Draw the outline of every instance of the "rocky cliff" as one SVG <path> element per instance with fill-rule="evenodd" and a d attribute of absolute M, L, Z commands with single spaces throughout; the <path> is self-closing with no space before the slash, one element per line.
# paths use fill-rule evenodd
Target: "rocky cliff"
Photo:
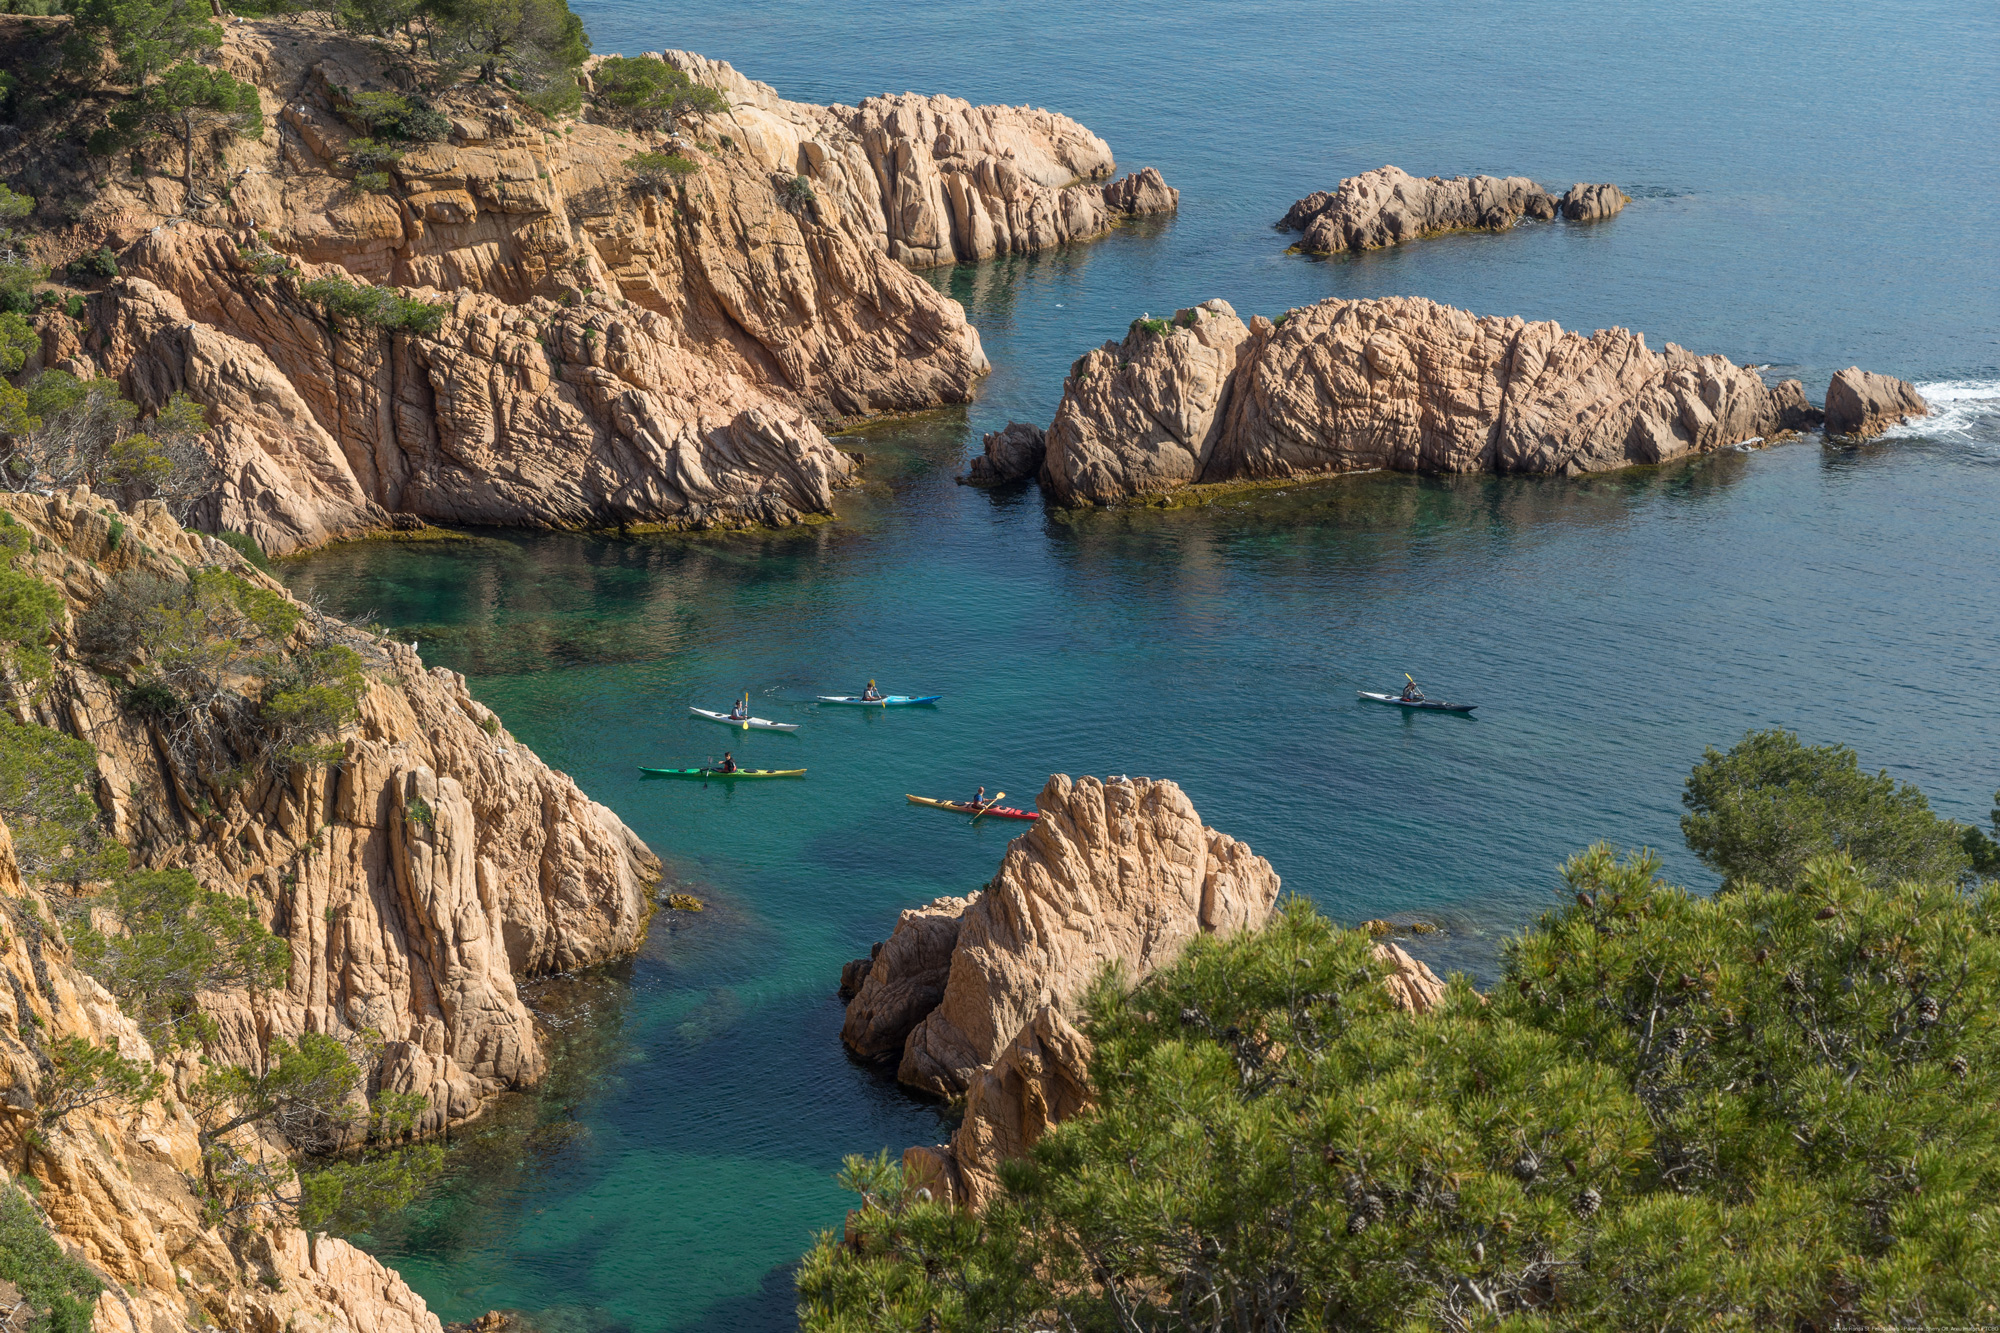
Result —
<path fill-rule="evenodd" d="M 243 737 L 218 724 L 205 728 L 196 747 L 168 745 L 159 716 L 140 710 L 116 672 L 78 655 L 76 621 L 121 576 L 183 581 L 190 571 L 219 565 L 279 595 L 283 591 L 215 539 L 181 530 L 155 501 L 124 516 L 82 490 L 52 498 L 0 496 L 0 506 L 37 537 L 30 567 L 64 591 L 70 619 L 57 647 L 56 680 L 36 698 L 13 697 L 14 713 L 88 740 L 98 751 L 99 797 L 116 836 L 142 865 L 188 867 L 205 886 L 240 896 L 291 949 L 290 985 L 283 993 L 213 995 L 204 1002 L 220 1028 L 209 1052 L 225 1062 L 258 1068 L 272 1039 L 309 1032 L 350 1035 L 369 1028 L 383 1038 L 375 1085 L 429 1098 L 425 1130 L 476 1114 L 489 1096 L 539 1079 L 546 1060 L 516 979 L 568 970 L 631 952 L 642 937 L 659 862 L 616 817 L 514 740 L 453 671 L 425 668 L 412 648 L 324 620 L 328 640 L 357 651 L 368 679 L 357 722 L 338 739 L 338 763 L 257 767 Z"/>
<path fill-rule="evenodd" d="M 1060 114 L 907 94 L 831 109 L 787 102 L 720 63 L 668 53 L 734 103 L 676 135 L 640 134 L 586 119 L 552 124 L 496 89 L 464 84 L 433 92 L 451 127 L 447 141 L 412 145 L 366 189 L 347 159 L 359 133 L 355 97 L 435 84 L 424 66 L 301 20 L 235 21 L 219 58 L 261 89 L 268 127 L 260 140 L 203 144 L 203 167 L 223 188 L 190 188 L 161 169 L 98 179 L 76 222 L 41 242 L 55 260 L 111 245 L 122 272 L 91 297 L 83 322 L 46 317 L 39 365 L 113 376 L 147 409 L 182 389 L 210 409 L 223 482 L 199 515 L 204 524 L 246 531 L 279 553 L 410 521 L 570 526 L 783 524 L 827 512 L 854 464 L 822 434 L 821 422 L 967 401 L 988 364 L 961 307 L 904 267 L 1032 250 L 1100 234 L 1120 217 L 1174 205 L 1156 172 L 1102 186 L 1113 160 L 1103 141 Z M 444 308 L 434 327 L 339 313 L 307 289 L 326 277 L 393 288 L 398 296 Z M 640 151 L 673 152 L 695 169 L 671 182 L 647 182 L 625 165 Z"/>
<path fill-rule="evenodd" d="M 1631 201 L 1612 184 L 1575 184 L 1558 199 L 1526 177 L 1415 177 L 1393 165 L 1343 179 L 1335 190 L 1317 192 L 1297 201 L 1277 224 L 1278 229 L 1302 233 L 1296 249 L 1313 255 L 1383 248 L 1434 235 L 1466 230 L 1507 230 L 1523 217 L 1539 220 L 1595 220 L 1611 216 Z"/>
<path fill-rule="evenodd" d="M 1356 301 L 1330 300 L 1245 325 L 1226 302 L 1210 301 L 1165 321 L 1137 321 L 1126 338 L 1087 353 L 1073 365 L 1055 421 L 1048 430 L 1041 482 L 1060 505 L 1104 503 L 1193 484 L 1262 481 L 1380 468 L 1418 472 L 1571 475 L 1666 461 L 1819 423 L 1797 380 L 1769 388 L 1753 370 L 1671 345 L 1655 353 L 1642 336 L 1618 328 L 1584 336 L 1549 322 L 1477 316 L 1415 297 Z"/>
<path fill-rule="evenodd" d="M 982 1207 L 998 1189 L 997 1165 L 1026 1152 L 1047 1128 L 1090 1104 L 1090 1042 L 1074 1025 L 1084 993 L 1109 964 L 1134 981 L 1173 961 L 1192 938 L 1262 928 L 1277 902 L 1280 880 L 1267 861 L 1239 842 L 1205 825 L 1177 784 L 1144 778 L 1077 779 L 1055 774 L 1037 799 L 1042 818 L 1010 845 L 995 879 L 970 898 L 945 898 L 902 914 L 891 937 L 844 971 L 841 993 L 851 1001 L 841 1037 L 858 1056 L 899 1059 L 898 1079 L 925 1092 L 965 1097 L 966 1115 L 949 1145 L 911 1148 L 904 1156 L 905 1171 L 943 1197 Z M 1377 949 L 1397 1001 L 1422 1012 L 1442 994 L 1442 984 L 1424 965 L 1389 944 Z"/>
<path fill-rule="evenodd" d="M 199 1066 L 158 1063 L 142 1032 L 98 983 L 72 966 L 51 905 L 19 876 L 7 827 L 0 827 L 0 1003 L 0 1160 L 16 1180 L 28 1183 L 59 1245 L 86 1263 L 104 1283 L 91 1324 L 96 1333 L 159 1333 L 216 1326 L 262 1333 L 313 1328 L 336 1333 L 440 1333 L 439 1321 L 397 1275 L 346 1242 L 281 1226 L 253 1230 L 216 1224 L 186 1182 L 200 1172 L 199 1128 L 175 1095 L 156 1097 L 135 1113 L 128 1103 L 107 1102 L 77 1110 L 52 1127 L 38 1113 L 37 1093 L 51 1076 L 49 1050 L 63 1038 L 78 1037 L 158 1067 L 171 1094 L 178 1080 L 200 1075 Z"/>

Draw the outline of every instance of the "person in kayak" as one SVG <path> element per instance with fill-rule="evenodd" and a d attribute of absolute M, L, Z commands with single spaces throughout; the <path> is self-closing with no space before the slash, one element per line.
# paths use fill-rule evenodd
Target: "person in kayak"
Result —
<path fill-rule="evenodd" d="M 739 770 L 731 752 L 725 751 L 717 771 L 724 773 L 734 773 Z"/>
<path fill-rule="evenodd" d="M 748 720 L 747 694 L 733 703 L 729 717 L 733 720 Z"/>
<path fill-rule="evenodd" d="M 1400 696 L 1404 702 L 1419 702 L 1424 700 L 1424 695 L 1414 681 L 1406 676 L 1407 683 Z"/>
<path fill-rule="evenodd" d="M 972 807 L 976 809 L 982 807 L 986 804 L 985 791 L 983 785 L 981 785 L 974 800 L 970 803 Z"/>
<path fill-rule="evenodd" d="M 883 697 L 876 685 L 875 680 L 870 679 L 860 697 L 865 701 L 880 701 Z"/>

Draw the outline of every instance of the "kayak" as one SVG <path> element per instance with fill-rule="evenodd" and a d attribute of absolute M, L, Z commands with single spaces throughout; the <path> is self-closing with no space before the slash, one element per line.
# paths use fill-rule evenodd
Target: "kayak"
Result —
<path fill-rule="evenodd" d="M 1413 701 L 1403 699 L 1397 694 L 1357 691 L 1359 698 L 1381 703 L 1398 705 L 1406 709 L 1470 714 L 1478 706 L 1471 704 L 1457 704 L 1426 699 Z"/>
<path fill-rule="evenodd" d="M 641 766 L 639 771 L 645 776 L 709 779 L 732 779 L 801 777 L 805 775 L 806 769 L 790 770 L 774 770 L 740 769 L 728 772 L 717 768 L 657 768 Z"/>
<path fill-rule="evenodd" d="M 941 699 L 942 695 L 926 696 L 911 696 L 894 695 L 876 699 L 865 699 L 859 696 L 816 696 L 819 702 L 825 704 L 886 707 L 891 706 L 904 706 L 932 704 Z"/>
<path fill-rule="evenodd" d="M 758 729 L 789 732 L 798 730 L 798 724 L 787 724 L 753 717 L 745 719 L 733 718 L 727 713 L 690 707 L 690 714 L 743 730 Z"/>
<path fill-rule="evenodd" d="M 908 795 L 907 799 L 910 803 L 948 810 L 972 816 L 977 808 L 970 802 L 958 802 Z M 984 810 L 982 817 L 1007 818 L 1032 821 L 1039 818 L 1038 812 L 1007 807 L 991 806 Z"/>

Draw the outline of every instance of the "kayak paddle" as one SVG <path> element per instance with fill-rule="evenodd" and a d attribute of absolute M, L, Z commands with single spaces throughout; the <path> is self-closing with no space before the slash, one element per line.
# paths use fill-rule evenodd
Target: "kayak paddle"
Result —
<path fill-rule="evenodd" d="M 976 824 L 977 820 L 1007 794 L 1003 791 L 999 791 L 975 812 L 970 822 Z"/>

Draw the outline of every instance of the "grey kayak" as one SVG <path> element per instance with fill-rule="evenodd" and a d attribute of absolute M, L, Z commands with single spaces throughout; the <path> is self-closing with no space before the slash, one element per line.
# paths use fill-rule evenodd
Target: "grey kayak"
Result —
<path fill-rule="evenodd" d="M 1468 704 L 1459 704 L 1430 700 L 1405 700 L 1399 694 L 1356 691 L 1359 698 L 1380 703 L 1397 705 L 1406 709 L 1470 714 L 1478 705 Z"/>

